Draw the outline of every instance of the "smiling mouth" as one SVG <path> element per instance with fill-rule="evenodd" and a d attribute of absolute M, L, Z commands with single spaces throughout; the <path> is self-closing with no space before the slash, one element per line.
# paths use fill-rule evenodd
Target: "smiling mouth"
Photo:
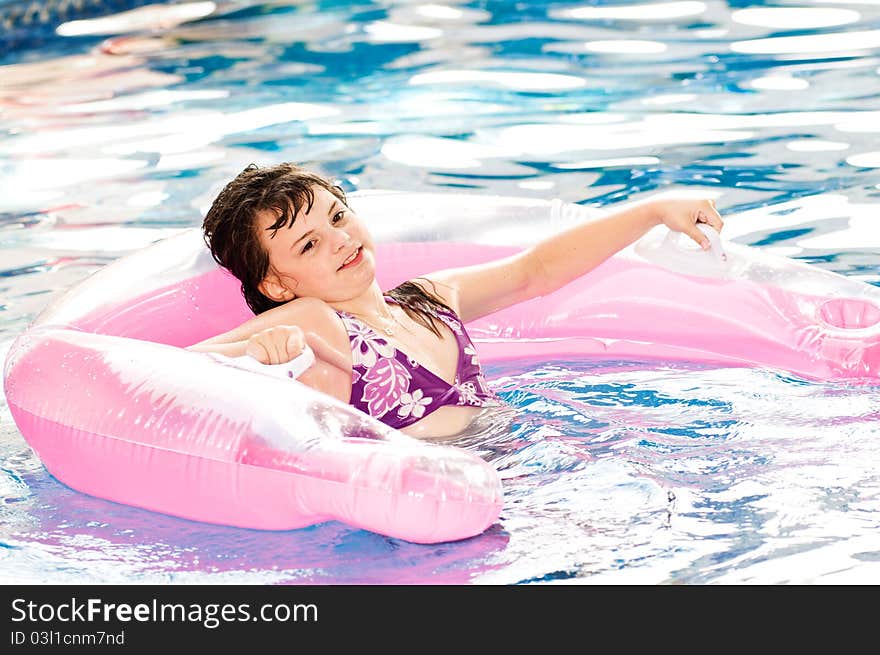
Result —
<path fill-rule="evenodd" d="M 358 247 L 343 263 L 337 270 L 341 270 L 353 262 L 357 260 L 361 253 L 363 247 Z"/>

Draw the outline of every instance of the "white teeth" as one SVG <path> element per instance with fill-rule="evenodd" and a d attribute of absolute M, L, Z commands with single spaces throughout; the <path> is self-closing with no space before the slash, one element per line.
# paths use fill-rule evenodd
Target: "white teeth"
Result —
<path fill-rule="evenodd" d="M 357 249 L 350 257 L 345 260 L 342 266 L 344 267 L 345 266 L 355 259 L 359 251 L 359 249 Z"/>

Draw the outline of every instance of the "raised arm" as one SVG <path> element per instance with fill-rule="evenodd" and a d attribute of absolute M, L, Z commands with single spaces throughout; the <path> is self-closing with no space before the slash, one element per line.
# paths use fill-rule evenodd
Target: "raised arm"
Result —
<path fill-rule="evenodd" d="M 671 229 L 687 234 L 705 249 L 709 247 L 707 239 L 695 225 L 700 222 L 707 223 L 719 230 L 723 228 L 723 220 L 716 210 L 713 201 L 706 199 L 657 199 L 638 203 L 570 228 L 543 240 L 513 256 L 478 265 L 443 270 L 424 276 L 438 284 L 445 298 L 466 322 L 538 296 L 547 295 L 593 269 L 614 254 L 635 241 L 656 225 L 665 224 Z"/>

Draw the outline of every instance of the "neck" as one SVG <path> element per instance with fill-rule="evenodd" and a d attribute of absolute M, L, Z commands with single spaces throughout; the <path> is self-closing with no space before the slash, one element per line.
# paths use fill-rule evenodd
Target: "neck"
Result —
<path fill-rule="evenodd" d="M 334 309 L 359 316 L 386 318 L 391 318 L 391 313 L 386 304 L 381 290 L 375 279 L 363 294 L 348 300 L 330 303 Z"/>

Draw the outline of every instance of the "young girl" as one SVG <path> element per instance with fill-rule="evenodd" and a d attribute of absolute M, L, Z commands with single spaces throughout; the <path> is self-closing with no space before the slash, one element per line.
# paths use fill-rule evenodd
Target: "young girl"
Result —
<path fill-rule="evenodd" d="M 220 192 L 203 222 L 204 236 L 216 261 L 241 281 L 242 292 L 255 317 L 233 330 L 191 346 L 191 350 L 220 353 L 232 357 L 248 354 L 265 364 L 282 364 L 301 354 L 307 344 L 315 353 L 315 362 L 298 380 L 352 405 L 413 436 L 428 438 L 461 433 L 483 407 L 500 403 L 483 379 L 478 356 L 463 324 L 522 301 L 550 293 L 586 273 L 660 223 L 692 237 L 705 250 L 710 244 L 695 224 L 707 223 L 720 231 L 724 225 L 711 200 L 669 199 L 648 201 L 565 230 L 514 255 L 484 264 L 429 272 L 383 293 L 375 278 L 374 244 L 366 226 L 348 205 L 343 190 L 319 175 L 286 163 L 271 167 L 249 166 Z"/>

